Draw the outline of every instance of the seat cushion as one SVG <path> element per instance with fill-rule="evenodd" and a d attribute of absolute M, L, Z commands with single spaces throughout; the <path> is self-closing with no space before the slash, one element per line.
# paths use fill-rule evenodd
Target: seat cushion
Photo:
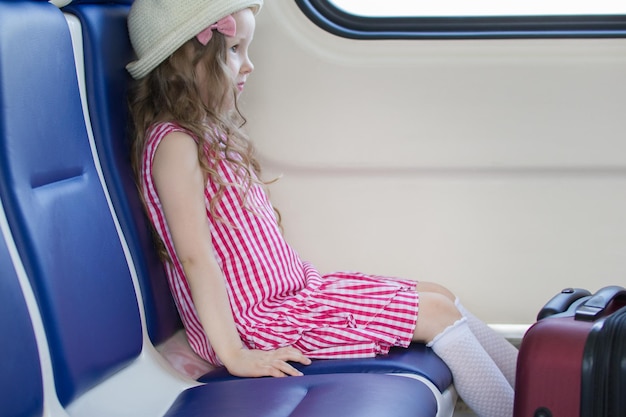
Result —
<path fill-rule="evenodd" d="M 251 379 L 214 382 L 184 391 L 164 417 L 184 417 L 202 415 L 214 417 L 336 417 L 379 417 L 383 416 L 396 417 L 434 417 L 437 412 L 437 402 L 431 390 L 420 381 L 408 377 L 373 374 L 341 374 L 337 375 L 314 375 L 302 377 Z"/>
<path fill-rule="evenodd" d="M 399 348 L 392 348 L 389 354 L 373 358 L 353 359 L 321 360 L 314 360 L 311 365 L 306 366 L 299 364 L 292 364 L 307 375 L 339 373 L 403 373 L 419 375 L 429 380 L 443 393 L 452 383 L 452 376 L 448 367 L 433 351 L 422 344 L 413 343 L 407 349 Z M 223 368 L 217 368 L 199 379 L 203 382 L 236 379 Z"/>

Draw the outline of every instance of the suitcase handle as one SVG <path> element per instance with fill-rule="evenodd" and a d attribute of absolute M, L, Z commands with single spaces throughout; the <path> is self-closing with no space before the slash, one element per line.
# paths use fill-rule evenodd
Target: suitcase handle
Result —
<path fill-rule="evenodd" d="M 581 321 L 593 321 L 602 316 L 608 305 L 615 299 L 619 297 L 623 297 L 626 298 L 626 289 L 619 286 L 608 286 L 599 290 L 576 309 L 575 319 Z"/>
<path fill-rule="evenodd" d="M 565 312 L 574 302 L 582 298 L 591 296 L 591 294 L 588 290 L 579 288 L 565 288 L 546 303 L 537 316 L 537 321 L 541 320 L 547 317 Z"/>

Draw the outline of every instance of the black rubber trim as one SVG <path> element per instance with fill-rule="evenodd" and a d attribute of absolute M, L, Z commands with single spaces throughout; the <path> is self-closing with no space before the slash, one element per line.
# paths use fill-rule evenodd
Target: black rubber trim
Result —
<path fill-rule="evenodd" d="M 460 17 L 365 17 L 347 13 L 336 7 L 327 0 L 295 0 L 302 12 L 319 27 L 337 36 L 354 39 L 492 39 L 515 38 L 621 38 L 626 37 L 626 15 L 546 16 Z"/>

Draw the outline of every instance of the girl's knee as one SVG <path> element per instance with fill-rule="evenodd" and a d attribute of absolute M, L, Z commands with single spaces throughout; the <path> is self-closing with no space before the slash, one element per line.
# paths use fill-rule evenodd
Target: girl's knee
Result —
<path fill-rule="evenodd" d="M 453 300 L 446 295 L 438 292 L 421 292 L 420 297 L 418 315 L 416 328 L 414 334 L 414 341 L 429 342 L 438 334 L 461 318 L 462 316 L 456 307 Z"/>
<path fill-rule="evenodd" d="M 417 289 L 418 293 L 426 292 L 431 293 L 435 293 L 440 294 L 453 301 L 453 303 L 456 299 L 456 296 L 447 288 L 439 284 L 432 282 L 421 282 L 421 281 L 417 283 Z"/>

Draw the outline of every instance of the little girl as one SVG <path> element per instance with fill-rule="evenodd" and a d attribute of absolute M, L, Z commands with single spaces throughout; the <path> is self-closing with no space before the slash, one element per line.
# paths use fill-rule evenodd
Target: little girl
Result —
<path fill-rule="evenodd" d="M 130 99 L 134 128 L 133 163 L 144 203 L 155 230 L 171 288 L 193 350 L 212 364 L 223 365 L 235 376 L 301 376 L 288 362 L 310 363 L 310 358 L 349 358 L 385 355 L 392 346 L 406 347 L 413 341 L 425 342 L 450 366 L 459 395 L 481 416 L 504 417 L 512 416 L 516 359 L 516 349 L 463 309 L 452 293 L 437 284 L 354 273 L 338 273 L 322 276 L 311 264 L 304 262 L 282 237 L 276 213 L 268 199 L 251 143 L 242 128 L 245 121 L 236 104 L 254 67 L 247 54 L 255 31 L 255 17 L 263 0 L 135 0 L 128 18 L 129 34 L 138 59 L 126 67 L 136 81 Z"/>

